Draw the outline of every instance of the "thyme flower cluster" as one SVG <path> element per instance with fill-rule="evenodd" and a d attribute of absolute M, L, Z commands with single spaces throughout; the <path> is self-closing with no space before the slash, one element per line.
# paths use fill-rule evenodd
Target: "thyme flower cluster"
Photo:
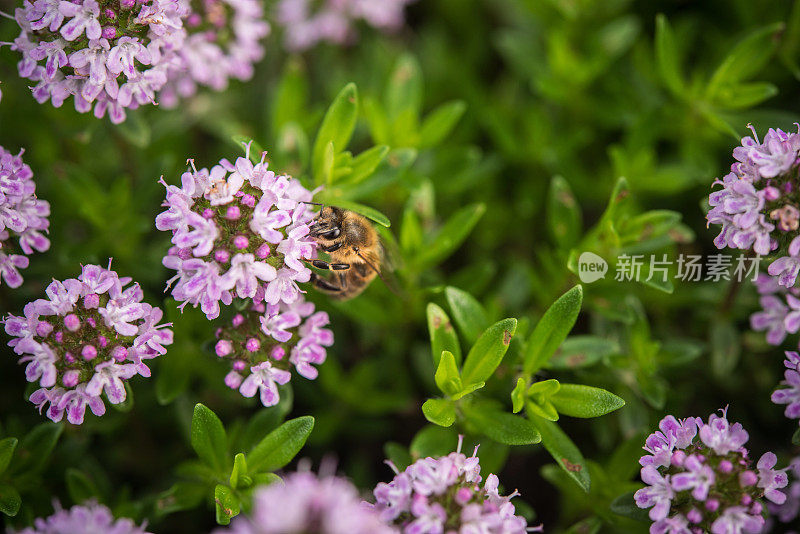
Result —
<path fill-rule="evenodd" d="M 0 146 L 0 286 L 4 281 L 12 288 L 19 287 L 24 280 L 19 271 L 30 265 L 27 256 L 35 251 L 43 252 L 49 249 L 50 241 L 45 235 L 49 226 L 50 207 L 48 202 L 37 198 L 35 192 L 36 186 L 32 178 L 33 174 L 31 168 L 21 160 L 22 150 L 15 156 Z"/>
<path fill-rule="evenodd" d="M 253 397 L 258 393 L 263 406 L 273 406 L 281 400 L 277 386 L 290 381 L 292 369 L 305 378 L 312 380 L 317 377 L 318 372 L 314 365 L 324 363 L 326 356 L 325 347 L 333 345 L 333 333 L 323 327 L 329 323 L 327 312 L 314 312 L 314 304 L 300 299 L 290 304 L 283 303 L 271 305 L 262 303 L 255 305 L 249 314 L 236 314 L 228 327 L 218 329 L 216 335 L 219 340 L 214 347 L 217 356 L 231 361 L 232 369 L 225 378 L 225 383 L 232 389 L 237 389 L 244 397 Z"/>
<path fill-rule="evenodd" d="M 65 510 L 56 502 L 55 507 L 55 513 L 46 518 L 36 518 L 33 527 L 28 527 L 17 534 L 64 534 L 87 533 L 92 532 L 114 534 L 148 534 L 145 530 L 145 525 L 137 526 L 130 518 L 123 518 L 115 519 L 110 510 L 105 506 L 91 501 L 81 505 L 77 505 Z"/>
<path fill-rule="evenodd" d="M 181 176 L 181 187 L 164 184 L 167 190 L 166 200 L 162 205 L 168 209 L 157 216 L 156 226 L 159 230 L 172 232 L 172 246 L 163 260 L 163 265 L 178 272 L 169 282 L 174 298 L 184 305 L 200 306 L 209 319 L 219 317 L 221 304 L 229 305 L 235 297 L 269 305 L 292 304 L 302 297 L 297 283 L 310 281 L 311 271 L 303 262 L 316 257 L 316 244 L 308 235 L 313 214 L 305 202 L 310 202 L 313 194 L 291 177 L 277 174 L 270 170 L 263 154 L 260 162 L 254 164 L 249 160 L 249 145 L 246 154 L 232 163 L 225 159 L 210 169 L 196 169 L 192 160 L 190 169 Z"/>
<path fill-rule="evenodd" d="M 463 437 L 459 437 L 457 450 L 444 457 L 419 459 L 401 473 L 391 462 L 387 462 L 397 474 L 391 482 L 378 484 L 374 490 L 375 507 L 384 521 L 399 528 L 403 534 L 456 532 L 462 534 L 477 532 L 489 534 L 521 534 L 532 531 L 540 531 L 540 528 L 528 529 L 526 519 L 515 514 L 515 508 L 511 501 L 518 493 L 505 496 L 499 495 L 499 478 L 491 473 L 481 487 L 480 465 L 476 447 L 471 458 L 461 453 Z"/>
<path fill-rule="evenodd" d="M 777 259 L 768 266 L 768 273 L 777 278 L 780 285 L 787 287 L 793 286 L 800 271 L 800 200 L 798 186 L 800 139 L 800 124 L 797 133 L 790 133 L 777 129 L 769 129 L 762 143 L 753 129 L 753 137 L 743 137 L 741 146 L 734 149 L 733 155 L 736 162 L 731 167 L 731 172 L 714 183 L 722 187 L 709 196 L 710 210 L 707 215 L 708 224 L 721 225 L 721 232 L 713 242 L 720 250 L 725 247 L 752 251 L 759 255 L 774 255 Z"/>
<path fill-rule="evenodd" d="M 42 411 L 47 405 L 46 416 L 57 423 L 65 416 L 71 424 L 82 424 L 87 406 L 97 417 L 105 414 L 105 406 L 101 397 L 103 391 L 111 404 L 123 403 L 127 397 L 125 381 L 136 375 L 149 377 L 151 373 L 145 361 L 166 354 L 166 346 L 173 342 L 173 334 L 168 324 L 159 324 L 163 317 L 161 309 L 142 302 L 143 294 L 139 284 L 130 285 L 131 278 L 120 278 L 115 271 L 95 265 L 85 265 L 77 278 L 52 282 L 46 289 L 47 298 L 34 301 L 26 305 L 22 317 L 10 315 L 4 319 L 5 331 L 14 338 L 8 344 L 26 365 L 25 374 L 28 382 L 37 382 L 40 387 L 29 398 Z"/>
<path fill-rule="evenodd" d="M 359 20 L 363 20 L 372 27 L 386 31 L 394 31 L 402 26 L 404 19 L 403 9 L 414 0 L 324 0 L 315 4 L 310 0 L 280 0 L 277 6 L 277 20 L 285 30 L 284 39 L 286 48 L 293 51 L 302 51 L 310 48 L 321 42 L 328 42 L 341 45 L 354 37 L 354 23 Z"/>
<path fill-rule="evenodd" d="M 693 417 L 682 420 L 667 415 L 660 423 L 658 430 L 647 438 L 644 450 L 648 453 L 640 459 L 642 480 L 648 485 L 635 493 L 637 507 L 650 509 L 649 516 L 654 522 L 649 530 L 653 534 L 697 534 L 708 532 L 715 534 L 759 533 L 764 525 L 762 498 L 779 505 L 786 501 L 786 495 L 780 490 L 788 485 L 788 479 L 785 470 L 776 470 L 777 457 L 771 452 L 764 453 L 752 469 L 748 450 L 744 447 L 750 436 L 739 423 L 729 423 L 724 409 L 720 415 L 712 414 L 707 423 Z"/>

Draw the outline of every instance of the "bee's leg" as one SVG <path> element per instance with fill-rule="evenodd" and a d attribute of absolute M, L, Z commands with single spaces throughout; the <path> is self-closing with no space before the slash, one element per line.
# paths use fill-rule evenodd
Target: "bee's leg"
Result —
<path fill-rule="evenodd" d="M 330 281 L 315 274 L 312 274 L 311 280 L 314 286 L 321 290 L 328 292 L 336 293 L 341 292 L 342 288 L 331 283 Z"/>
<path fill-rule="evenodd" d="M 313 260 L 312 263 L 313 266 L 320 269 L 327 270 L 340 271 L 349 269 L 351 267 L 350 264 L 344 263 L 330 263 L 320 260 Z"/>
<path fill-rule="evenodd" d="M 346 273 L 340 272 L 338 275 L 341 290 L 345 290 L 347 287 L 347 278 L 345 274 Z"/>
<path fill-rule="evenodd" d="M 323 247 L 324 252 L 332 252 L 341 248 L 342 244 L 343 243 L 339 242 L 327 247 Z"/>

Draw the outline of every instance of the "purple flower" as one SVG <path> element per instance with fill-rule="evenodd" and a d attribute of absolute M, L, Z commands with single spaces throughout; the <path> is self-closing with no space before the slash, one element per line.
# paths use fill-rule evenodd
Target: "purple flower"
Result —
<path fill-rule="evenodd" d="M 32 171 L 22 160 L 22 150 L 15 156 L 0 146 L 0 286 L 4 281 L 12 288 L 19 287 L 23 282 L 20 270 L 28 267 L 29 261 L 25 255 L 30 255 L 35 250 L 43 252 L 49 249 L 50 242 L 42 233 L 46 233 L 49 226 L 48 217 L 50 213 L 49 203 L 36 197 Z"/>
<path fill-rule="evenodd" d="M 82 113 L 91 111 L 99 118 L 108 114 L 113 123 L 125 121 L 125 109 L 155 102 L 155 94 L 167 84 L 167 72 L 180 62 L 180 53 L 187 39 L 184 22 L 190 14 L 189 6 L 172 0 L 143 0 L 136 2 L 108 5 L 92 0 L 36 0 L 24 2 L 14 13 L 22 31 L 11 47 L 23 56 L 18 66 L 20 76 L 36 82 L 31 92 L 40 104 L 50 100 L 55 107 L 60 107 L 68 97 L 73 96 L 76 110 Z"/>
<path fill-rule="evenodd" d="M 239 389 L 240 393 L 246 397 L 253 397 L 257 391 L 260 391 L 260 398 L 263 405 L 267 407 L 277 404 L 280 398 L 276 384 L 284 385 L 291 379 L 291 372 L 273 368 L 271 362 L 267 361 L 250 368 L 251 374 L 244 379 Z"/>
<path fill-rule="evenodd" d="M 54 514 L 46 518 L 37 518 L 34 522 L 34 526 L 21 530 L 19 534 L 63 534 L 83 532 L 102 532 L 112 534 L 146 534 L 145 525 L 137 526 L 131 519 L 125 518 L 115 519 L 108 508 L 93 501 L 89 501 L 81 505 L 77 505 L 64 511 L 56 501 Z"/>
<path fill-rule="evenodd" d="M 712 414 L 706 424 L 700 418 L 690 418 L 680 422 L 668 415 L 659 426 L 661 431 L 650 436 L 661 436 L 662 440 L 680 442 L 667 464 L 654 461 L 654 456 L 643 456 L 641 476 L 646 486 L 635 493 L 635 503 L 641 508 L 651 508 L 649 515 L 653 522 L 650 533 L 697 533 L 702 532 L 725 533 L 759 532 L 764 523 L 761 513 L 763 506 L 761 496 L 774 503 L 786 502 L 785 492 L 780 491 L 788 482 L 785 470 L 776 470 L 777 457 L 770 452 L 764 454 L 758 462 L 756 472 L 750 469 L 749 452 L 744 446 L 748 439 L 747 432 L 737 423 L 727 421 L 727 408 L 720 415 Z M 681 438 L 675 437 L 682 432 Z"/>
<path fill-rule="evenodd" d="M 374 510 L 363 504 L 356 489 L 347 479 L 331 476 L 318 477 L 309 472 L 302 471 L 288 474 L 283 481 L 260 487 L 255 491 L 252 510 L 248 517 L 236 517 L 229 528 L 215 530 L 213 534 L 302 534 L 310 532 L 317 534 L 393 534 L 396 530 L 382 523 Z"/>
<path fill-rule="evenodd" d="M 277 17 L 285 32 L 284 38 L 286 48 L 293 51 L 302 51 L 324 41 L 342 45 L 354 35 L 353 25 L 359 19 L 378 29 L 389 31 L 398 29 L 404 21 L 403 10 L 412 0 L 325 0 L 321 2 L 313 3 L 308 0 L 281 0 L 277 7 Z"/>
<path fill-rule="evenodd" d="M 77 279 L 51 282 L 46 291 L 47 299 L 39 299 L 25 306 L 24 318 L 10 315 L 4 319 L 6 332 L 14 338 L 8 343 L 20 357 L 19 363 L 27 363 L 25 374 L 29 382 L 38 382 L 40 387 L 29 399 L 41 410 L 49 403 L 47 416 L 54 421 L 60 421 L 66 412 L 68 422 L 82 424 L 87 406 L 96 415 L 102 415 L 106 410 L 101 396 L 103 391 L 111 404 L 122 403 L 126 397 L 125 381 L 138 374 L 149 377 L 149 369 L 141 362 L 166 353 L 164 346 L 172 343 L 172 333 L 166 324 L 157 324 L 163 316 L 161 310 L 142 302 L 143 294 L 137 283 L 125 289 L 131 278 L 120 278 L 115 271 L 95 265 L 86 265 Z"/>
<path fill-rule="evenodd" d="M 376 502 L 372 506 L 379 514 L 381 520 L 396 527 L 404 534 L 441 533 L 450 532 L 498 534 L 522 534 L 528 531 L 540 531 L 536 528 L 528 529 L 525 519 L 516 515 L 511 500 L 517 493 L 502 497 L 498 491 L 499 480 L 495 475 L 489 475 L 482 488 L 477 448 L 469 458 L 460 452 L 463 439 L 460 435 L 456 451 L 444 457 L 418 459 L 401 474 L 391 462 L 387 462 L 397 474 L 390 483 L 378 483 L 373 492 Z"/>
<path fill-rule="evenodd" d="M 200 305 L 210 320 L 219 315 L 219 303 L 230 304 L 234 296 L 275 305 L 282 303 L 289 304 L 299 299 L 302 292 L 296 284 L 310 281 L 311 270 L 302 262 L 316 258 L 316 242 L 308 236 L 310 223 L 314 215 L 296 200 L 297 188 L 310 199 L 311 193 L 288 177 L 273 175 L 264 159 L 255 165 L 249 159 L 250 146 L 246 144 L 246 155 L 232 164 L 224 159 L 210 170 L 197 170 L 192 162 L 191 170 L 183 174 L 181 188 L 165 184 L 167 192 L 163 206 L 167 209 L 156 218 L 157 229 L 172 231 L 172 247 L 163 261 L 164 265 L 178 272 L 168 285 L 178 280 L 171 291 L 174 297 L 185 304 Z"/>
<path fill-rule="evenodd" d="M 789 245 L 788 250 L 788 256 L 783 256 L 775 260 L 768 268 L 768 273 L 772 276 L 776 277 L 780 285 L 787 287 L 792 287 L 796 280 L 797 276 L 800 271 L 800 236 L 793 239 Z"/>
<path fill-rule="evenodd" d="M 784 373 L 785 380 L 780 384 L 786 387 L 776 389 L 773 393 L 771 397 L 772 402 L 778 404 L 786 404 L 785 415 L 787 418 L 794 419 L 800 418 L 800 369 L 798 369 L 798 363 L 800 363 L 797 353 L 788 351 L 785 353 L 787 358 L 784 363 L 787 369 Z"/>

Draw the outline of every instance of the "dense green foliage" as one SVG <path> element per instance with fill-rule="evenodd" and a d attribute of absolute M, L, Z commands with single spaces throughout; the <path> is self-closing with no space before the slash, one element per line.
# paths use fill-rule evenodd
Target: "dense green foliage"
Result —
<path fill-rule="evenodd" d="M 153 364 L 152 379 L 133 379 L 128 401 L 78 427 L 47 422 L 25 398 L 32 392 L 4 339 L 0 362 L 0 512 L 14 512 L 9 525 L 25 525 L 50 511 L 54 496 L 67 506 L 93 496 L 121 515 L 147 520 L 155 532 L 204 532 L 245 508 L 252 488 L 298 458 L 336 457 L 339 469 L 366 492 L 390 475 L 384 457 L 403 467 L 418 456 L 444 454 L 466 433 L 466 451 L 479 442 L 483 473 L 496 472 L 507 490 L 520 489 L 519 509 L 550 532 L 644 532 L 648 524 L 631 518 L 631 500 L 619 497 L 637 489 L 640 446 L 662 416 L 707 414 L 730 403 L 730 414 L 748 428 L 754 449 L 790 458 L 793 423 L 768 399 L 783 370 L 780 353 L 747 326 L 757 298 L 750 283 L 676 280 L 660 281 L 616 282 L 614 259 L 621 254 L 716 254 L 703 210 L 713 179 L 726 173 L 745 126 L 790 128 L 799 115 L 800 3 L 738 0 L 686 3 L 621 0 L 420 0 L 407 10 L 407 27 L 392 37 L 364 28 L 357 43 L 346 47 L 320 46 L 296 56 L 282 50 L 274 30 L 254 79 L 219 93 L 202 93 L 174 110 L 138 109 L 119 127 L 65 107 L 37 104 L 16 72 L 16 55 L 5 46 L 0 54 L 0 144 L 15 154 L 21 147 L 37 181 L 37 194 L 52 204 L 50 252 L 33 256 L 21 289 L 0 286 L 0 314 L 17 313 L 52 280 L 76 276 L 80 263 L 107 263 L 143 284 L 146 301 L 162 306 L 174 324 L 175 344 Z M 311 301 L 330 314 L 335 341 L 316 381 L 295 378 L 270 410 L 224 386 L 226 367 L 212 352 L 214 328 L 199 310 L 180 311 L 163 292 L 168 273 L 161 265 L 170 237 L 153 226 L 165 193 L 158 177 L 176 184 L 190 157 L 201 167 L 238 156 L 246 138 L 267 150 L 271 167 L 325 188 L 314 199 L 364 212 L 376 221 L 392 258 L 397 295 L 378 280 L 354 301 L 336 302 L 308 288 Z M 606 279 L 580 285 L 576 258 L 590 250 L 611 262 Z M 14 40 L 15 24 L 2 22 L 0 40 Z"/>

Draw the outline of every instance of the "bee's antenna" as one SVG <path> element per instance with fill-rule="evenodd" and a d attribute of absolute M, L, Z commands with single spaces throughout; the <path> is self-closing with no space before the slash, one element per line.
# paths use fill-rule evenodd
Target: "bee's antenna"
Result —
<path fill-rule="evenodd" d="M 324 206 L 324 204 L 323 203 L 307 201 L 299 201 L 299 203 L 314 205 L 319 206 Z"/>

